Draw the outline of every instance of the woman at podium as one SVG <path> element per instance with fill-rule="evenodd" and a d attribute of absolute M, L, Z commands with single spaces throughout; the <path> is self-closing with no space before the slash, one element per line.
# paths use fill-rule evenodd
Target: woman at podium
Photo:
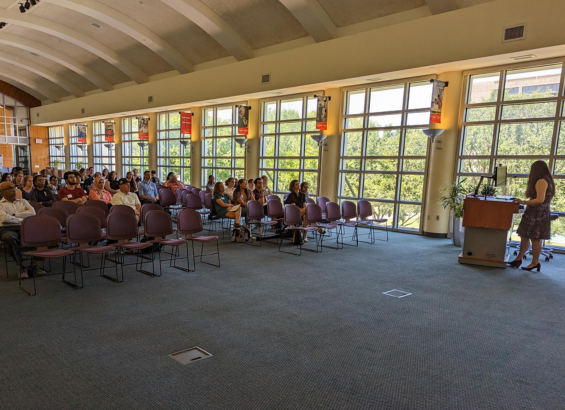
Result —
<path fill-rule="evenodd" d="M 542 248 L 541 239 L 550 239 L 550 222 L 550 203 L 555 194 L 555 187 L 553 179 L 546 162 L 541 160 L 533 163 L 530 172 L 525 195 L 529 200 L 514 199 L 515 202 L 526 205 L 526 209 L 518 228 L 517 233 L 521 240 L 519 253 L 515 260 L 507 265 L 517 269 L 521 265 L 524 255 L 529 250 L 530 241 L 532 245 L 532 262 L 526 267 L 522 267 L 523 270 L 531 271 L 535 269 L 539 273 L 541 265 L 540 266 L 539 258 Z"/>

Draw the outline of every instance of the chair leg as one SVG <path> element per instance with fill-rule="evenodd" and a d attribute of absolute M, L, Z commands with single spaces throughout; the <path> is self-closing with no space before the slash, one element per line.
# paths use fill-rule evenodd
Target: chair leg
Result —
<path fill-rule="evenodd" d="M 217 238 L 216 240 L 216 252 L 214 253 L 203 254 L 204 242 L 201 243 L 200 262 L 203 263 L 213 266 L 218 267 L 220 267 L 221 263 L 220 259 L 219 246 L 219 242 Z M 217 265 L 209 262 L 203 261 L 202 257 L 205 256 L 210 256 L 213 255 L 217 255 L 218 263 Z"/>
<path fill-rule="evenodd" d="M 33 287 L 33 293 L 29 291 L 22 286 L 22 281 L 21 270 L 20 268 L 19 279 L 19 288 L 25 292 L 30 296 L 35 296 L 37 292 L 36 293 L 36 289 L 35 276 L 33 275 L 31 279 L 32 279 Z M 33 256 L 32 255 L 30 262 L 30 269 L 33 265 L 34 261 L 35 260 Z"/>

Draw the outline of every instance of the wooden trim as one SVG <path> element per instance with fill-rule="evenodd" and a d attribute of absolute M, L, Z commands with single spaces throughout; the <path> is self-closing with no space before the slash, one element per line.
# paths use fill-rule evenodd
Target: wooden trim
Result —
<path fill-rule="evenodd" d="M 41 101 L 27 93 L 12 85 L 0 80 L 0 92 L 8 96 L 13 98 L 29 108 L 38 107 L 42 105 Z"/>

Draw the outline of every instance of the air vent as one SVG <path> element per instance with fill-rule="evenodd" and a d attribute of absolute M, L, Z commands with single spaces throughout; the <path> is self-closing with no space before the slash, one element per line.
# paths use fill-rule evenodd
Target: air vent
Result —
<path fill-rule="evenodd" d="M 83 114 L 85 113 L 85 109 L 83 107 L 81 110 L 82 115 Z"/>
<path fill-rule="evenodd" d="M 40 117 L 40 113 L 36 113 L 36 117 Z"/>
<path fill-rule="evenodd" d="M 262 75 L 262 77 L 261 84 L 270 84 L 270 74 L 266 74 Z"/>
<path fill-rule="evenodd" d="M 509 27 L 505 27 L 504 30 L 503 38 L 503 42 L 508 42 L 512 41 L 523 40 L 525 37 L 525 26 L 526 25 L 522 24 L 520 25 Z"/>
<path fill-rule="evenodd" d="M 101 25 L 98 24 L 94 22 L 90 24 L 92 25 L 92 26 L 96 28 L 101 28 Z"/>
<path fill-rule="evenodd" d="M 148 98 L 148 103 L 152 103 L 153 102 L 153 98 L 154 97 L 150 96 Z"/>

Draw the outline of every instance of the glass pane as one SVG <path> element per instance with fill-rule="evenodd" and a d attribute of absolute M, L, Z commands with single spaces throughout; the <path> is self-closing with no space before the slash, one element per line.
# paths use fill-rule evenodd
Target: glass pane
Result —
<path fill-rule="evenodd" d="M 387 219 L 391 221 L 393 220 L 394 210 L 394 204 L 390 203 L 382 202 L 378 202 L 372 201 L 371 203 L 372 209 L 374 214 L 377 219 Z M 389 227 L 390 226 L 391 222 L 388 222 Z"/>
<path fill-rule="evenodd" d="M 350 132 L 348 133 L 344 133 L 344 148 L 345 156 L 361 156 L 362 134 L 361 132 Z"/>
<path fill-rule="evenodd" d="M 233 127 L 218 127 L 220 128 L 216 128 L 216 136 L 232 136 L 233 134 Z"/>
<path fill-rule="evenodd" d="M 396 87 L 384 89 L 372 89 L 370 95 L 370 105 L 369 112 L 399 111 L 403 109 L 404 89 L 404 86 L 394 86 Z"/>
<path fill-rule="evenodd" d="M 231 159 L 227 159 L 217 158 L 216 161 L 216 167 L 225 168 L 231 168 L 232 164 L 232 160 Z"/>
<path fill-rule="evenodd" d="M 304 168 L 307 169 L 313 169 L 317 170 L 318 168 L 318 160 L 316 159 L 308 159 L 304 161 Z"/>
<path fill-rule="evenodd" d="M 424 177 L 423 175 L 401 175 L 401 190 L 400 199 L 403 201 L 416 201 L 421 202 L 422 200 Z"/>
<path fill-rule="evenodd" d="M 461 161 L 461 165 L 460 172 L 469 173 L 475 173 L 486 174 L 490 173 L 490 160 L 486 159 L 466 159 Z"/>
<path fill-rule="evenodd" d="M 402 114 L 395 114 L 391 115 L 370 116 L 368 126 L 369 128 L 386 127 L 398 127 L 402 125 Z"/>
<path fill-rule="evenodd" d="M 490 155 L 494 129 L 494 125 L 481 125 L 477 126 L 464 126 L 464 145 L 462 155 Z"/>
<path fill-rule="evenodd" d="M 414 130 L 406 130 L 404 148 L 404 156 L 426 156 L 427 150 L 428 138 L 421 130 L 418 129 Z"/>
<path fill-rule="evenodd" d="M 395 199 L 396 185 L 396 175 L 392 174 L 365 174 L 364 178 L 363 197 L 364 198 L 386 199 L 393 200 Z"/>
<path fill-rule="evenodd" d="M 282 160 L 278 160 L 278 168 L 285 169 L 300 169 L 300 160 L 298 159 L 285 159 L 287 160 L 280 159 Z"/>
<path fill-rule="evenodd" d="M 180 158 L 181 153 L 180 152 L 180 141 L 176 141 L 173 140 L 169 141 L 169 151 L 168 155 L 169 157 Z M 149 151 L 147 150 L 146 150 L 144 151 Z"/>
<path fill-rule="evenodd" d="M 398 224 L 398 228 L 405 229 L 415 230 L 419 230 L 420 226 L 421 212 L 421 205 L 399 204 Z"/>
<path fill-rule="evenodd" d="M 285 120 L 298 119 L 302 118 L 303 99 L 298 99 L 300 100 L 284 101 L 281 102 L 281 120 Z"/>
<path fill-rule="evenodd" d="M 232 155 L 232 138 L 218 138 L 216 144 L 216 156 L 221 157 L 228 157 Z"/>
<path fill-rule="evenodd" d="M 301 144 L 301 135 L 283 135 L 279 137 L 279 156 L 301 156 L 300 142 Z"/>
<path fill-rule="evenodd" d="M 496 107 L 488 107 L 470 108 L 466 109 L 466 115 L 465 122 L 491 121 L 495 120 Z"/>
<path fill-rule="evenodd" d="M 346 114 L 350 115 L 351 114 L 362 114 L 365 109 L 365 90 L 361 90 L 363 91 L 348 92 L 347 97 L 348 98 L 347 105 L 347 109 Z"/>
<path fill-rule="evenodd" d="M 431 102 L 432 98 L 433 84 L 431 83 L 426 83 L 422 84 L 411 84 L 410 86 L 408 108 L 409 109 L 431 108 Z"/>
<path fill-rule="evenodd" d="M 524 69 L 507 71 L 504 93 L 504 101 L 553 97 L 558 94 L 561 72 L 561 66 L 543 67 L 545 68 Z"/>
<path fill-rule="evenodd" d="M 345 121 L 345 128 L 348 129 L 358 129 L 363 128 L 363 123 L 364 117 L 354 117 L 352 118 L 347 118 Z"/>
<path fill-rule="evenodd" d="M 556 160 L 555 164 L 554 175 L 565 175 L 565 161 L 563 160 Z"/>
<path fill-rule="evenodd" d="M 347 170 L 360 170 L 361 164 L 361 160 L 342 160 L 342 169 Z"/>
<path fill-rule="evenodd" d="M 406 125 L 410 126 L 423 125 L 428 125 L 430 122 L 430 112 L 420 112 L 418 113 L 408 113 L 407 118 Z"/>
<path fill-rule="evenodd" d="M 340 186 L 341 188 L 340 192 L 340 196 L 353 197 L 359 197 L 359 174 L 347 173 L 343 173 L 341 176 L 341 182 Z"/>
<path fill-rule="evenodd" d="M 550 151 L 553 131 L 554 122 L 534 122 L 530 123 L 501 124 L 500 129 L 497 154 L 502 155 L 523 155 L 526 153 L 529 155 L 549 155 Z"/>
<path fill-rule="evenodd" d="M 493 102 L 497 100 L 500 78 L 500 73 L 494 73 L 492 74 L 486 74 L 471 76 L 467 103 L 471 104 L 487 102 Z"/>
<path fill-rule="evenodd" d="M 273 159 L 269 159 L 267 160 L 263 160 L 263 168 L 274 168 L 274 164 L 275 160 Z"/>
<path fill-rule="evenodd" d="M 383 130 L 379 131 L 372 131 L 368 132 L 366 154 L 368 156 L 398 156 L 399 152 L 399 148 L 400 134 L 399 130 Z"/>
<path fill-rule="evenodd" d="M 525 193 L 527 185 L 527 178 L 510 178 L 505 186 L 501 187 L 498 187 L 496 191 L 496 195 L 514 196 L 515 197 L 525 199 Z"/>
<path fill-rule="evenodd" d="M 318 157 L 320 152 L 320 147 L 319 147 L 317 142 L 312 139 L 310 135 L 306 135 L 305 138 L 305 154 L 303 154 L 307 157 Z"/>
<path fill-rule="evenodd" d="M 315 194 L 317 194 L 318 190 L 318 173 L 316 172 L 304 172 L 303 175 L 303 182 L 307 182 L 309 185 L 309 192 Z"/>
<path fill-rule="evenodd" d="M 225 125 L 232 124 L 232 109 L 231 107 L 229 108 L 218 108 L 217 111 L 217 124 L 215 125 Z"/>
<path fill-rule="evenodd" d="M 369 159 L 365 161 L 365 170 L 370 171 L 397 171 L 397 165 L 398 161 L 393 159 Z"/>
<path fill-rule="evenodd" d="M 307 103 L 307 118 L 316 118 L 317 114 L 317 98 L 308 98 Z"/>
<path fill-rule="evenodd" d="M 308 131 L 312 132 L 312 131 L 316 132 L 317 131 L 316 126 L 316 122 L 314 121 L 306 121 L 306 131 Z"/>
<path fill-rule="evenodd" d="M 299 171 L 286 171 L 282 172 L 277 172 L 278 181 L 277 190 L 277 191 L 282 192 L 289 192 L 289 186 L 291 181 L 294 180 L 299 180 Z"/>
<path fill-rule="evenodd" d="M 263 125 L 263 133 L 266 134 L 274 134 L 276 131 L 276 125 L 274 124 L 267 124 Z"/>
<path fill-rule="evenodd" d="M 557 151 L 557 155 L 565 155 L 565 122 L 560 122 L 559 126 L 559 130 Z"/>
<path fill-rule="evenodd" d="M 556 110 L 557 102 L 547 102 L 545 103 L 531 104 L 511 105 L 502 107 L 502 120 L 513 119 L 542 118 L 554 117 L 556 114 Z"/>
<path fill-rule="evenodd" d="M 270 103 L 265 103 L 264 106 L 264 121 L 276 121 L 276 110 L 277 104 L 274 102 Z"/>
<path fill-rule="evenodd" d="M 426 160 L 422 159 L 407 159 L 403 161 L 403 171 L 416 172 L 425 172 Z"/>
<path fill-rule="evenodd" d="M 551 223 L 551 234 L 552 236 L 550 241 L 546 241 L 546 244 L 550 244 L 552 246 L 556 246 L 565 247 L 565 219 L 561 217 Z M 565 179 L 554 179 L 556 194 L 551 204 L 551 211 L 556 212 L 563 212 L 565 209 Z"/>
<path fill-rule="evenodd" d="M 213 126 L 213 109 L 208 109 L 204 110 L 204 125 L 207 126 Z"/>
<path fill-rule="evenodd" d="M 280 123 L 280 133 L 301 132 L 302 130 L 302 122 L 288 122 L 284 123 Z"/>
<path fill-rule="evenodd" d="M 275 154 L 275 137 L 263 137 L 263 155 L 266 156 L 273 157 Z"/>
<path fill-rule="evenodd" d="M 538 159 L 517 159 L 497 158 L 495 161 L 496 164 L 501 164 L 507 166 L 507 174 L 523 174 L 527 175 L 530 173 L 531 165 Z M 549 162 L 547 158 L 538 158 L 540 159 Z"/>

